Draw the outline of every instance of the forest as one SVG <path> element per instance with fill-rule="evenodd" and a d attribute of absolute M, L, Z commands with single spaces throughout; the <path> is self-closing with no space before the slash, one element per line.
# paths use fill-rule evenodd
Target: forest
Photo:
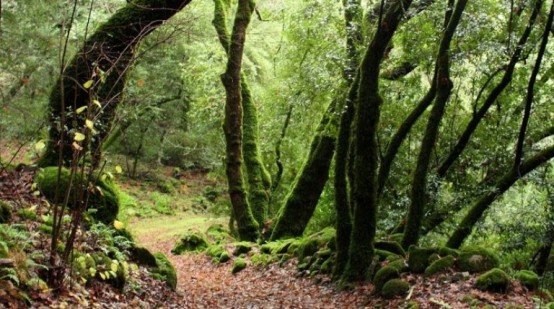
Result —
<path fill-rule="evenodd" d="M 0 307 L 21 308 L 554 308 L 554 0 L 125 0 L 0 0 Z"/>

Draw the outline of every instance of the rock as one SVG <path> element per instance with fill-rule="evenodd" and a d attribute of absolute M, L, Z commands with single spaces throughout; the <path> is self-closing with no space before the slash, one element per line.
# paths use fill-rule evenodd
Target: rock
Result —
<path fill-rule="evenodd" d="M 132 258 L 140 264 L 142 264 L 151 267 L 156 267 L 157 265 L 157 261 L 155 256 L 147 249 L 143 247 L 134 247 L 136 248 L 132 248 L 131 252 L 132 254 Z"/>
<path fill-rule="evenodd" d="M 522 270 L 517 272 L 514 276 L 514 278 L 521 282 L 528 290 L 532 291 L 537 289 L 539 285 L 539 277 L 535 272 L 527 270 Z"/>
<path fill-rule="evenodd" d="M 475 283 L 476 288 L 483 291 L 500 292 L 504 293 L 507 292 L 510 281 L 510 277 L 502 270 L 497 268 L 494 268 L 483 274 L 478 277 Z"/>
<path fill-rule="evenodd" d="M 246 268 L 247 265 L 245 260 L 241 258 L 236 258 L 233 264 L 232 271 L 231 269 L 232 274 L 235 274 L 241 271 Z"/>
<path fill-rule="evenodd" d="M 404 295 L 409 291 L 410 287 L 409 283 L 406 282 L 400 279 L 392 279 L 385 283 L 381 291 L 381 295 L 385 298 L 392 298 L 396 296 L 399 296 Z"/>
<path fill-rule="evenodd" d="M 157 267 L 152 270 L 153 273 L 158 275 L 157 277 L 162 280 L 165 281 L 170 288 L 175 291 L 176 290 L 177 282 L 176 270 L 166 256 L 163 253 L 159 252 L 154 254 L 156 261 Z"/>
<path fill-rule="evenodd" d="M 408 250 L 408 265 L 409 269 L 415 273 L 423 273 L 429 264 L 428 263 L 430 256 L 437 252 L 437 248 L 425 248 L 417 247 L 412 245 Z"/>
<path fill-rule="evenodd" d="M 248 242 L 237 242 L 239 243 L 235 243 L 231 244 L 236 248 L 234 248 L 233 253 L 234 256 L 238 256 L 242 254 L 245 254 L 251 251 L 252 249 L 252 243 Z"/>
<path fill-rule="evenodd" d="M 389 280 L 398 278 L 400 277 L 400 273 L 398 269 L 392 266 L 386 266 L 382 268 L 374 275 L 373 282 L 375 288 L 374 292 L 377 293 L 381 292 L 381 291 L 384 286 Z"/>
<path fill-rule="evenodd" d="M 425 277 L 429 277 L 437 273 L 442 272 L 454 266 L 455 262 L 455 258 L 449 255 L 447 256 L 439 259 L 435 261 L 425 269 L 424 273 Z"/>
<path fill-rule="evenodd" d="M 170 252 L 176 255 L 179 255 L 185 252 L 197 252 L 205 250 L 208 246 L 208 242 L 205 235 L 200 232 L 195 232 L 189 231 L 189 233 L 182 235 L 180 239 L 177 242 L 175 246 Z"/>
<path fill-rule="evenodd" d="M 468 247 L 460 251 L 459 256 L 457 262 L 457 267 L 462 271 L 467 271 L 471 273 L 484 272 L 493 269 L 499 265 L 499 259 L 497 255 L 493 252 L 491 250 L 479 247 Z"/>

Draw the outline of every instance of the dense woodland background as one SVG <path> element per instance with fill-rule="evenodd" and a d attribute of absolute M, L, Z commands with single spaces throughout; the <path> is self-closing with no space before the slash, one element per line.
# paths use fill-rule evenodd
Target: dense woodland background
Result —
<path fill-rule="evenodd" d="M 326 233 L 332 228 L 332 268 L 327 271 L 342 289 L 354 282 L 375 281 L 374 274 L 385 243 L 410 256 L 417 248 L 487 248 L 501 258 L 494 264 L 510 274 L 523 269 L 538 273 L 545 288 L 552 288 L 554 225 L 554 47 L 554 2 L 546 0 L 458 1 L 267 0 L 159 1 L 84 0 L 64 1 L 1 0 L 0 4 L 0 165 L 2 173 L 25 170 L 44 175 L 47 166 L 56 166 L 50 194 L 41 183 L 47 176 L 30 181 L 31 189 L 50 201 L 44 213 L 52 221 L 49 242 L 43 248 L 45 271 L 37 275 L 53 286 L 61 287 L 78 245 L 83 222 L 101 222 L 118 230 L 139 218 L 164 215 L 176 216 L 190 192 L 179 189 L 186 183 L 182 175 L 199 174 L 210 183 L 195 199 L 196 210 L 229 219 L 226 229 L 236 239 L 262 244 Z M 94 199 L 113 191 L 105 182 L 120 184 L 116 213 L 105 215 Z M 0 196 L 16 209 L 33 206 L 17 200 L 7 193 Z M 100 208 L 93 220 L 85 214 L 88 208 Z M 85 181 L 69 190 L 63 186 L 66 171 L 69 185 Z M 437 251 L 441 258 L 449 254 Z"/>

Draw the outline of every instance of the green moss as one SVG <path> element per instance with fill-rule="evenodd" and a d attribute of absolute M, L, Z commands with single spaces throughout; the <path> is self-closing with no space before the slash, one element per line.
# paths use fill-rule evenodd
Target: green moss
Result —
<path fill-rule="evenodd" d="M 385 283 L 381 291 L 381 295 L 385 298 L 392 298 L 398 296 L 404 295 L 405 294 L 409 291 L 410 287 L 409 283 L 406 282 L 400 279 L 392 279 Z"/>
<path fill-rule="evenodd" d="M 234 246 L 233 254 L 234 256 L 238 256 L 242 254 L 245 254 L 251 251 L 252 249 L 252 243 L 248 242 L 238 242 L 231 245 Z"/>
<path fill-rule="evenodd" d="M 452 256 L 448 255 L 435 261 L 432 263 L 425 269 L 424 274 L 427 278 L 437 273 L 442 272 L 454 266 L 455 262 L 455 258 Z"/>
<path fill-rule="evenodd" d="M 400 276 L 400 272 L 396 267 L 386 266 L 382 268 L 374 275 L 373 282 L 375 288 L 374 292 L 377 293 L 381 292 L 382 289 L 387 282 L 392 279 L 399 278 Z"/>
<path fill-rule="evenodd" d="M 35 220 L 37 219 L 37 215 L 35 211 L 31 209 L 23 208 L 22 208 L 17 211 L 17 215 L 23 219 L 28 220 Z"/>
<path fill-rule="evenodd" d="M 405 256 L 406 254 L 404 250 L 397 242 L 391 241 L 376 241 L 374 245 L 375 249 L 377 249 L 387 251 L 401 256 Z"/>
<path fill-rule="evenodd" d="M 437 249 L 433 248 L 422 248 L 414 246 L 410 246 L 408 252 L 408 265 L 411 271 L 415 273 L 423 273 L 428 265 L 429 257 L 433 254 L 437 252 Z"/>
<path fill-rule="evenodd" d="M 200 232 L 194 231 L 189 231 L 189 233 L 185 234 L 179 239 L 174 247 L 171 252 L 176 255 L 179 255 L 185 252 L 196 252 L 204 250 L 208 247 L 208 242 L 204 234 Z"/>
<path fill-rule="evenodd" d="M 441 258 L 439 254 L 438 253 L 434 253 L 430 255 L 427 262 L 428 262 L 429 265 L 438 260 Z"/>
<path fill-rule="evenodd" d="M 476 288 L 483 291 L 500 292 L 504 293 L 507 292 L 510 281 L 510 277 L 502 270 L 497 268 L 494 268 L 483 274 L 478 277 L 475 283 Z"/>
<path fill-rule="evenodd" d="M 208 247 L 207 248 L 205 251 L 206 255 L 207 255 L 218 260 L 221 255 L 225 250 L 223 246 L 224 245 L 217 244 L 216 245 L 212 245 Z"/>
<path fill-rule="evenodd" d="M 459 256 L 459 250 L 454 249 L 446 247 L 440 247 L 438 252 L 440 256 L 444 257 L 450 255 L 456 258 L 457 257 Z"/>
<path fill-rule="evenodd" d="M 296 240 L 294 239 L 287 239 L 283 240 L 273 241 L 262 245 L 260 249 L 262 253 L 265 253 L 274 255 L 287 253 L 288 250 L 290 245 Z"/>
<path fill-rule="evenodd" d="M 331 257 L 330 257 L 323 262 L 320 267 L 320 271 L 325 274 L 330 274 L 333 270 L 333 266 L 334 268 L 336 258 L 333 256 Z"/>
<path fill-rule="evenodd" d="M 12 216 L 12 208 L 11 204 L 6 201 L 4 201 L 0 200 L 0 224 L 4 224 L 9 222 Z"/>
<path fill-rule="evenodd" d="M 535 290 L 538 288 L 539 284 L 539 276 L 535 273 L 532 271 L 526 270 L 522 270 L 517 272 L 514 276 L 514 278 L 521 282 L 522 284 L 530 290 Z"/>
<path fill-rule="evenodd" d="M 408 270 L 408 267 L 403 259 L 399 259 L 391 262 L 386 266 L 391 267 L 393 267 L 397 269 L 400 273 L 404 272 Z"/>
<path fill-rule="evenodd" d="M 252 255 L 251 259 L 252 265 L 256 267 L 265 267 L 272 263 L 276 261 L 274 256 L 269 254 L 263 253 L 260 254 Z"/>
<path fill-rule="evenodd" d="M 109 225 L 116 219 L 119 211 L 119 194 L 115 184 L 108 179 L 103 179 L 95 175 L 91 181 L 94 182 L 92 186 L 79 174 L 74 175 L 73 181 L 71 182 L 70 171 L 65 168 L 61 170 L 60 177 L 58 197 L 58 202 L 62 201 L 71 184 L 71 194 L 68 203 L 68 207 L 72 209 L 76 208 L 85 195 L 84 190 L 90 188 L 89 195 L 87 208 L 97 209 L 91 216 L 96 220 Z M 40 191 L 50 202 L 54 202 L 56 196 L 56 192 L 58 175 L 58 167 L 47 167 L 40 171 L 35 180 Z"/>
<path fill-rule="evenodd" d="M 218 243 L 226 241 L 232 239 L 232 237 L 226 228 L 221 224 L 215 224 L 208 227 L 205 234 L 212 241 Z"/>
<path fill-rule="evenodd" d="M 467 271 L 473 273 L 487 271 L 499 265 L 499 258 L 495 253 L 488 249 L 477 247 L 468 247 L 461 250 L 458 258 L 457 263 L 458 268 L 462 271 Z"/>
<path fill-rule="evenodd" d="M 224 263 L 230 260 L 231 258 L 231 257 L 227 251 L 224 251 L 220 254 L 219 259 L 219 263 Z"/>
<path fill-rule="evenodd" d="M 159 274 L 162 278 L 172 290 L 176 290 L 177 282 L 176 270 L 166 256 L 162 253 L 159 252 L 154 254 L 156 261 L 156 265 L 158 266 L 151 271 L 155 274 Z"/>
<path fill-rule="evenodd" d="M 232 271 L 231 269 L 232 274 L 235 274 L 241 271 L 246 268 L 247 265 L 245 260 L 242 258 L 239 258 L 235 259 L 233 264 Z"/>
<path fill-rule="evenodd" d="M 155 267 L 157 266 L 157 262 L 155 256 L 147 249 L 143 247 L 136 247 L 132 249 L 132 257 L 137 263 L 145 265 L 151 267 Z"/>
<path fill-rule="evenodd" d="M 297 256 L 299 260 L 299 263 L 304 262 L 305 258 L 309 257 L 316 253 L 318 251 L 320 243 L 318 239 L 312 238 L 307 238 L 300 244 L 298 249 L 297 252 Z"/>

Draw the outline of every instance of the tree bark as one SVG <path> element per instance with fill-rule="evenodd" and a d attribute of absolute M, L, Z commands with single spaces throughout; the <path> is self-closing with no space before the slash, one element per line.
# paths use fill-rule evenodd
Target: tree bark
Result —
<path fill-rule="evenodd" d="M 411 245 L 417 244 L 426 203 L 427 193 L 427 177 L 431 154 L 438 136 L 438 132 L 442 118 L 444 114 L 445 107 L 450 95 L 453 84 L 450 78 L 450 45 L 454 34 L 460 21 L 468 0 L 458 0 L 455 8 L 451 16 L 447 9 L 447 15 L 448 25 L 445 30 L 439 49 L 437 60 L 437 95 L 427 125 L 421 146 L 421 150 L 418 159 L 412 183 L 411 192 L 411 200 L 402 242 L 402 246 L 406 249 Z"/>
<path fill-rule="evenodd" d="M 99 161 L 102 141 L 109 132 L 115 109 L 120 101 L 125 84 L 125 78 L 135 55 L 135 47 L 143 38 L 187 5 L 192 0 L 136 0 L 118 11 L 91 36 L 65 69 L 63 75 L 51 90 L 48 115 L 50 124 L 49 135 L 49 142 L 43 156 L 38 163 L 42 166 L 57 165 L 61 154 L 64 164 L 68 166 L 73 157 L 73 151 L 71 147 L 72 139 L 66 137 L 61 144 L 62 134 L 70 136 L 75 133 L 83 130 L 86 113 L 95 120 L 95 128 L 98 132 L 93 141 L 92 153 L 94 161 Z M 89 106 L 89 111 L 78 115 L 74 112 L 82 106 Z M 69 117 L 67 123 L 60 123 L 61 113 L 66 113 Z M 101 104 L 101 108 L 96 108 L 92 100 L 96 100 Z"/>
<path fill-rule="evenodd" d="M 378 154 L 377 131 L 380 114 L 380 106 L 382 102 L 379 92 L 379 80 L 380 66 L 386 49 L 396 30 L 405 10 L 409 8 L 412 0 L 400 0 L 392 2 L 390 7 L 379 21 L 376 32 L 368 47 L 360 67 L 360 80 L 352 132 L 353 141 L 351 150 L 354 156 L 353 168 L 354 172 L 354 177 L 352 185 L 353 221 L 347 264 L 341 278 L 342 283 L 365 280 L 374 254 L 373 242 L 376 230 L 377 198 L 376 174 L 378 162 Z"/>
<path fill-rule="evenodd" d="M 243 117 L 242 102 L 241 71 L 246 31 L 251 18 L 255 5 L 253 1 L 247 0 L 239 0 L 235 20 L 228 51 L 228 59 L 226 72 L 222 74 L 221 79 L 226 91 L 226 98 L 224 128 L 226 143 L 226 170 L 228 181 L 228 188 L 232 206 L 237 223 L 239 236 L 241 240 L 255 241 L 259 236 L 259 226 L 252 214 L 247 199 L 242 170 L 242 145 L 243 141 L 242 134 Z"/>

